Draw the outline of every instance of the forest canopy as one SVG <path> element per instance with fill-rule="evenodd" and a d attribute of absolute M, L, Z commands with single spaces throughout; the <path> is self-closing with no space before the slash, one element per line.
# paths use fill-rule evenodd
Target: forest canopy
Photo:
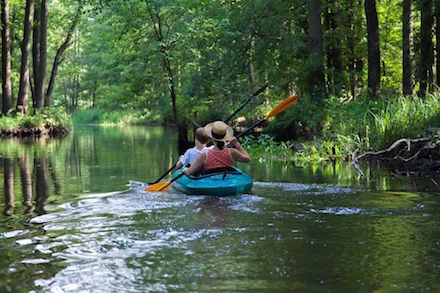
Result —
<path fill-rule="evenodd" d="M 69 112 L 93 108 L 109 112 L 124 111 L 148 121 L 173 122 L 185 129 L 193 120 L 201 124 L 214 119 L 222 119 L 234 110 L 245 97 L 266 83 L 270 86 L 252 105 L 240 113 L 248 120 L 259 119 L 272 106 L 293 93 L 300 95 L 301 101 L 293 110 L 280 116 L 274 126 L 285 140 L 298 135 L 308 137 L 324 132 L 331 115 L 332 103 L 347 104 L 357 100 L 378 101 L 400 96 L 415 99 L 437 91 L 440 80 L 440 2 L 430 0 L 359 0 L 242 1 L 182 0 L 175 1 L 153 0 L 52 0 L 2 0 L 2 112 L 38 110 L 47 107 L 63 107 Z"/>

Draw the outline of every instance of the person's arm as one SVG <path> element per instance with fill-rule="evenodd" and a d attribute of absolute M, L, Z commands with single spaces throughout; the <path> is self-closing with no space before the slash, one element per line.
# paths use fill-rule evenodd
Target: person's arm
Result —
<path fill-rule="evenodd" d="M 192 164 L 189 168 L 185 168 L 183 171 L 185 174 L 190 175 L 194 173 L 201 168 L 204 163 L 205 163 L 206 159 L 206 153 L 202 153 L 196 160 L 193 165 Z"/>
<path fill-rule="evenodd" d="M 230 149 L 232 159 L 236 161 L 248 163 L 251 160 L 249 155 L 247 152 L 241 145 L 235 137 L 233 137 L 230 141 L 230 143 L 229 143 L 233 148 Z"/>
<path fill-rule="evenodd" d="M 183 165 L 181 161 L 179 160 L 176 165 L 176 169 L 180 169 Z"/>

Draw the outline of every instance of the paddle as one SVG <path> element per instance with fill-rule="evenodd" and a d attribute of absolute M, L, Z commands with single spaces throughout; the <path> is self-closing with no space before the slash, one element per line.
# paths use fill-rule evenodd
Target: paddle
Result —
<path fill-rule="evenodd" d="M 273 108 L 265 118 L 260 120 L 256 122 L 244 131 L 237 135 L 236 138 L 243 136 L 249 132 L 256 127 L 267 121 L 272 117 L 273 117 L 284 111 L 293 105 L 297 102 L 299 97 L 297 95 L 293 95 L 279 103 L 275 108 Z"/>
<path fill-rule="evenodd" d="M 177 161 L 169 168 L 171 169 L 169 169 L 156 180 L 152 182 L 147 183 L 149 184 L 155 184 L 159 182 L 170 172 L 175 168 L 179 161 Z"/>
<path fill-rule="evenodd" d="M 247 105 L 251 100 L 257 96 L 262 92 L 268 87 L 268 84 L 265 84 L 264 86 L 260 88 L 251 95 L 241 104 L 239 108 L 235 111 L 226 119 L 223 121 L 226 123 L 232 119 L 232 117 L 233 117 Z"/>
<path fill-rule="evenodd" d="M 182 172 L 182 173 L 177 176 L 171 180 L 169 181 L 160 182 L 152 185 L 146 188 L 145 191 L 167 191 L 170 185 L 175 181 L 184 175 L 186 174 Z"/>
<path fill-rule="evenodd" d="M 237 138 L 246 134 L 250 131 L 255 127 L 261 124 L 271 118 L 286 110 L 297 102 L 299 97 L 297 95 L 293 95 L 279 103 L 275 108 L 273 108 L 265 118 L 258 121 L 241 133 L 235 137 Z M 174 178 L 170 181 L 161 182 L 154 184 L 150 186 L 145 189 L 147 191 L 167 191 L 170 185 L 175 181 L 184 175 L 183 171 L 181 174 Z"/>
<path fill-rule="evenodd" d="M 260 88 L 251 95 L 241 104 L 239 108 L 235 111 L 225 120 L 223 121 L 226 123 L 241 110 L 255 97 L 259 95 L 262 92 L 268 87 L 268 84 L 265 84 L 264 86 Z M 148 184 L 155 184 L 159 182 L 169 173 L 175 168 L 178 162 L 178 160 L 173 166 L 164 173 L 156 180 L 152 182 L 148 182 Z"/>

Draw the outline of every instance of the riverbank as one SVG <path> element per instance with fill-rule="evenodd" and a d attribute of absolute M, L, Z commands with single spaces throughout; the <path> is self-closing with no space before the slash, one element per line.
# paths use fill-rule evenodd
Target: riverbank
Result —
<path fill-rule="evenodd" d="M 119 110 L 113 110 L 92 108 L 74 112 L 72 115 L 72 120 L 74 124 L 95 124 L 103 126 L 130 125 L 160 124 L 158 122 L 160 117 L 152 114 L 148 112 L 137 111 Z"/>
<path fill-rule="evenodd" d="M 314 140 L 296 139 L 280 142 L 275 140 L 275 136 L 283 131 L 276 127 L 284 121 L 276 121 L 270 125 L 268 134 L 264 134 L 256 138 L 246 138 L 244 141 L 251 156 L 264 160 L 287 160 L 299 163 L 312 163 L 316 162 L 358 159 L 381 160 L 400 164 L 407 169 L 423 169 L 427 162 L 440 160 L 438 145 L 440 129 L 440 94 L 419 98 L 399 97 L 381 100 L 361 99 L 345 102 L 335 98 L 330 98 L 324 116 L 321 133 Z M 316 128 L 310 121 L 301 121 L 301 112 L 305 109 L 299 105 L 289 115 L 299 120 L 298 125 L 307 125 L 303 128 Z M 389 149 L 395 142 L 399 142 L 395 147 Z"/>
<path fill-rule="evenodd" d="M 15 114 L 10 114 L 0 117 L 0 138 L 15 137 L 62 137 L 68 134 L 72 128 L 72 119 L 63 109 L 57 108 L 48 108 L 33 114 L 23 114 L 19 113 Z"/>

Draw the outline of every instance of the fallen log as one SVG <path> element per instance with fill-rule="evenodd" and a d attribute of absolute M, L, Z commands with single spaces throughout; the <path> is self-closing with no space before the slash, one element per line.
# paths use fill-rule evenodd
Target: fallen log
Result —
<path fill-rule="evenodd" d="M 398 172 L 406 173 L 411 172 L 440 172 L 440 140 L 436 137 L 424 137 L 415 139 L 403 138 L 396 141 L 387 148 L 382 150 L 374 151 L 368 151 L 357 155 L 358 149 L 352 155 L 352 163 L 363 178 L 366 178 L 359 166 L 359 160 L 371 160 L 382 161 L 394 166 Z"/>

